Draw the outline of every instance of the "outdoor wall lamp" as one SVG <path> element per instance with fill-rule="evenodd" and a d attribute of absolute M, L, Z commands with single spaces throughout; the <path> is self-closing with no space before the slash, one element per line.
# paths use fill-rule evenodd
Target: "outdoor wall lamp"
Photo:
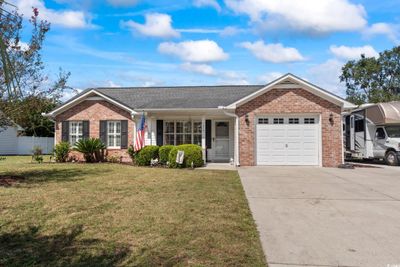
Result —
<path fill-rule="evenodd" d="M 333 115 L 331 112 L 329 116 L 329 121 L 331 124 L 332 126 L 334 122 Z"/>
<path fill-rule="evenodd" d="M 247 113 L 245 116 L 245 121 L 247 126 L 249 126 L 250 121 L 249 120 L 249 116 Z"/>

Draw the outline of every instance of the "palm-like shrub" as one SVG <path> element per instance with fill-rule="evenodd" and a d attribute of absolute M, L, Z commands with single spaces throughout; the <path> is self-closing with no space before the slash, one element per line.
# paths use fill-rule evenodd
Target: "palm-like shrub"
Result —
<path fill-rule="evenodd" d="M 103 160 L 104 156 L 104 151 L 106 148 L 105 144 L 103 144 L 101 140 L 97 138 L 90 138 L 88 139 L 82 139 L 75 143 L 75 145 L 74 150 L 79 152 L 83 154 L 86 162 L 90 163 L 93 162 L 98 162 Z"/>

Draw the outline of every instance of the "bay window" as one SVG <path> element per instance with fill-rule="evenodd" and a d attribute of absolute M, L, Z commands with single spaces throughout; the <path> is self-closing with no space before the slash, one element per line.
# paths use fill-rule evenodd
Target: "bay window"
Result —
<path fill-rule="evenodd" d="M 113 148 L 120 148 L 121 146 L 121 121 L 108 121 L 107 130 L 107 146 Z"/>
<path fill-rule="evenodd" d="M 174 145 L 189 144 L 196 144 L 201 145 L 201 141 L 202 137 L 201 135 L 202 131 L 201 126 L 202 128 L 202 123 L 198 121 L 164 121 L 164 144 Z"/>

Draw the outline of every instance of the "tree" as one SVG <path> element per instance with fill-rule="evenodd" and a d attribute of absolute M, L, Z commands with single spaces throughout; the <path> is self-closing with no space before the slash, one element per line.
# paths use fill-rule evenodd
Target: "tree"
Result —
<path fill-rule="evenodd" d="M 347 100 L 356 104 L 386 102 L 400 99 L 400 46 L 380 53 L 378 58 L 361 56 L 360 60 L 352 60 L 346 63 L 342 69 L 342 75 L 340 76 L 340 80 L 345 83 L 347 88 L 346 92 L 347 96 Z"/>
<path fill-rule="evenodd" d="M 50 28 L 50 24 L 46 21 L 38 20 L 39 12 L 37 8 L 32 8 L 32 15 L 29 21 L 32 30 L 29 42 L 25 43 L 21 41 L 21 36 L 23 29 L 23 17 L 15 10 L 9 11 L 5 9 L 6 2 L 0 0 L 0 106 L 2 112 L 0 116 L 0 128 L 11 124 L 11 120 L 28 128 L 28 132 L 35 134 L 37 127 L 43 124 L 49 125 L 50 121 L 48 119 L 41 117 L 41 113 L 48 111 L 48 107 L 58 104 L 65 90 L 72 89 L 66 85 L 71 73 L 65 72 L 60 69 L 59 74 L 54 83 L 50 83 L 50 79 L 45 72 L 41 56 L 41 52 L 46 35 Z M 26 118 L 22 117 L 23 112 L 30 112 L 25 114 L 27 118 L 35 118 L 33 122 L 28 122 Z M 38 104 L 40 101 L 40 105 L 32 106 L 32 102 Z"/>

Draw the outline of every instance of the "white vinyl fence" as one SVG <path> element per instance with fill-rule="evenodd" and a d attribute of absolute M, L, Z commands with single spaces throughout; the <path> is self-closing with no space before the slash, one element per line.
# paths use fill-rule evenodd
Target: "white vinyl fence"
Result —
<path fill-rule="evenodd" d="M 50 154 L 53 152 L 54 142 L 54 138 L 52 137 L 45 137 L 23 136 L 19 136 L 17 141 L 17 150 L 16 154 L 21 155 L 32 154 L 32 151 L 34 147 L 41 147 L 42 149 L 43 154 Z"/>
<path fill-rule="evenodd" d="M 5 136 L 4 131 L 2 136 L 0 134 L 0 155 L 31 155 L 32 151 L 35 146 L 41 147 L 43 154 L 50 154 L 53 152 L 54 142 L 54 137 L 39 137 L 23 136 L 19 136 L 11 135 Z"/>

